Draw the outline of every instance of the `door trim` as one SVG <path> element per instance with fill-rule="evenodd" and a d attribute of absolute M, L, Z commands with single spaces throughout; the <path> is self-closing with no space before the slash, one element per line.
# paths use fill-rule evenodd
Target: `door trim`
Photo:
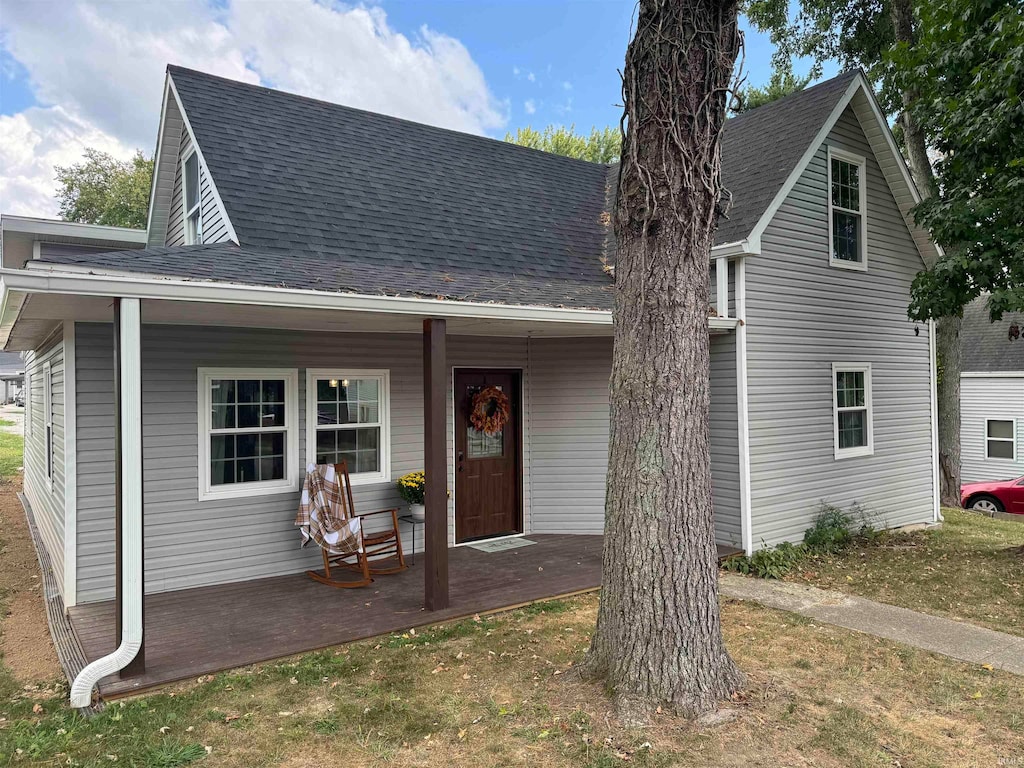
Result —
<path fill-rule="evenodd" d="M 452 500 L 453 514 L 451 532 L 451 539 L 455 548 L 487 541 L 492 541 L 509 538 L 523 537 L 527 535 L 525 528 L 525 511 L 526 479 L 524 465 L 524 441 L 526 414 L 525 405 L 525 369 L 521 366 L 452 365 L 451 370 L 451 404 L 452 408 L 450 461 L 452 481 Z M 518 498 L 519 532 L 510 534 L 500 534 L 492 537 L 480 538 L 462 542 L 457 541 L 457 517 L 458 513 L 457 490 L 458 477 L 456 455 L 456 375 L 458 371 L 469 372 L 477 371 L 486 372 L 513 373 L 518 375 L 518 397 L 520 413 L 517 428 L 517 437 L 518 453 L 517 458 L 519 481 L 517 488 Z"/>

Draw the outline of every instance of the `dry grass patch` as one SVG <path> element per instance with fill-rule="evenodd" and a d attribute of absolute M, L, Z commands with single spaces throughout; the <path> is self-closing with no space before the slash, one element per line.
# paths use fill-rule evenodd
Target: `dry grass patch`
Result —
<path fill-rule="evenodd" d="M 936 530 L 883 534 L 876 541 L 859 541 L 843 554 L 810 558 L 786 579 L 846 592 L 915 610 L 967 621 L 1001 631 L 1024 635 L 1024 534 L 1024 522 L 995 520 L 962 510 L 945 509 L 943 526 Z"/>
<path fill-rule="evenodd" d="M 749 688 L 731 705 L 740 716 L 726 725 L 704 730 L 666 714 L 645 730 L 617 726 L 603 689 L 578 679 L 572 671 L 586 649 L 596 615 L 597 596 L 587 596 L 361 643 L 207 678 L 154 696 L 113 704 L 97 717 L 85 721 L 59 701 L 6 700 L 0 708 L 6 729 L 0 731 L 0 765 L 13 754 L 12 765 L 110 766 L 113 754 L 120 765 L 177 766 L 193 762 L 221 766 L 470 766 L 749 766 L 898 766 L 993 765 L 1001 758 L 1024 756 L 1024 693 L 1019 678 L 961 664 L 754 605 L 726 602 L 723 619 L 730 649 L 749 676 Z"/>

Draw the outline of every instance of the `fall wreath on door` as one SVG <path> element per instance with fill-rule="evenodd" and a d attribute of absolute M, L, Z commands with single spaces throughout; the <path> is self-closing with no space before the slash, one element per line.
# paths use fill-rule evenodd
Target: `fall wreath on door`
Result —
<path fill-rule="evenodd" d="M 473 396 L 471 405 L 470 422 L 476 430 L 489 435 L 494 435 L 500 432 L 508 422 L 510 415 L 510 401 L 507 395 L 497 386 L 488 386 L 483 388 Z"/>

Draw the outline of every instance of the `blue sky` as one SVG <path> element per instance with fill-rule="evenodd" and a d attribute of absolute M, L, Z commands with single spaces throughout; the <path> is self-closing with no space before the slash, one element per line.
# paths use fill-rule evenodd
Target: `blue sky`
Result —
<path fill-rule="evenodd" d="M 631 31 L 633 2 L 606 0 L 543 2 L 536 0 L 383 0 L 359 5 L 331 0 L 172 0 L 0 0 L 0 212 L 54 215 L 54 166 L 76 162 L 88 146 L 125 158 L 137 149 L 153 153 L 166 64 L 171 63 L 410 119 L 499 138 L 519 127 L 575 124 L 578 131 L 617 124 L 621 115 L 619 75 Z M 771 44 L 745 25 L 747 83 L 761 85 L 770 77 Z"/>

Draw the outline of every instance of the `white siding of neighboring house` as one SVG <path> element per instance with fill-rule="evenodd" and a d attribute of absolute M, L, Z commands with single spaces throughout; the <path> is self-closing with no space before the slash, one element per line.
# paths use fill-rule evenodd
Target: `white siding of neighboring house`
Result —
<path fill-rule="evenodd" d="M 64 354 L 63 339 L 59 336 L 44 348 L 28 353 L 25 365 L 28 382 L 26 417 L 26 435 L 24 457 L 24 492 L 32 508 L 37 526 L 51 559 L 58 585 L 63 586 L 64 556 L 65 461 Z M 44 409 L 46 380 L 44 375 L 46 362 L 50 364 L 52 383 L 53 432 L 52 483 L 46 472 L 46 426 Z"/>
<path fill-rule="evenodd" d="M 961 378 L 961 476 L 963 483 L 1011 479 L 1024 475 L 1024 372 L 1017 376 L 998 376 L 966 375 Z M 987 458 L 986 445 L 987 419 L 1014 420 L 1016 431 L 1016 460 Z"/>
<path fill-rule="evenodd" d="M 187 128 L 182 127 L 181 137 L 170 207 L 166 240 L 168 246 L 185 244 L 183 185 L 183 165 L 182 160 L 193 145 Z M 209 174 L 201 158 L 199 164 L 203 234 L 203 243 L 228 242 L 230 238 L 226 222 L 223 217 L 211 184 Z"/>
<path fill-rule="evenodd" d="M 417 335 L 320 334 L 286 331 L 145 325 L 143 333 L 143 384 L 147 592 L 155 592 L 296 572 L 319 562 L 317 549 L 299 550 L 299 535 L 293 524 L 298 492 L 242 499 L 198 501 L 197 367 L 279 367 L 299 369 L 300 466 L 305 463 L 305 367 L 387 368 L 390 372 L 391 477 L 422 468 L 422 339 Z M 612 349 L 609 339 L 544 340 L 520 338 L 449 337 L 448 365 L 458 367 L 519 368 L 523 375 L 524 490 L 524 527 L 526 532 L 602 533 L 608 426 L 607 391 Z M 113 490 L 110 464 L 113 458 L 112 331 L 110 325 L 78 324 L 76 330 L 78 377 L 78 602 L 108 599 L 113 595 Z M 366 511 L 401 505 L 391 482 L 356 487 L 356 505 Z M 716 476 L 716 502 L 727 503 L 736 480 Z M 733 440 L 733 448 L 723 448 L 727 470 L 732 472 L 736 430 L 734 420 L 720 429 Z M 454 450 L 453 405 L 448 389 L 448 453 Z M 454 501 L 449 504 L 449 543 L 454 545 Z M 733 349 L 723 347 L 722 365 L 736 360 Z M 456 494 L 454 462 L 450 462 L 449 485 Z M 411 546 L 411 531 L 402 527 L 406 549 Z M 738 503 L 729 513 L 738 518 Z M 728 398 L 729 383 L 720 393 Z"/>
<path fill-rule="evenodd" d="M 879 515 L 879 522 L 892 526 L 933 520 L 934 510 L 928 326 L 906 320 L 910 283 L 924 264 L 852 110 L 847 110 L 825 142 L 867 158 L 868 208 L 868 268 L 866 272 L 829 267 L 826 146 L 820 148 L 763 235 L 762 254 L 748 258 L 746 272 L 749 415 L 753 547 L 800 539 L 824 501 L 845 507 L 858 503 Z M 872 366 L 874 455 L 838 459 L 834 457 L 832 363 L 866 363 Z"/>

